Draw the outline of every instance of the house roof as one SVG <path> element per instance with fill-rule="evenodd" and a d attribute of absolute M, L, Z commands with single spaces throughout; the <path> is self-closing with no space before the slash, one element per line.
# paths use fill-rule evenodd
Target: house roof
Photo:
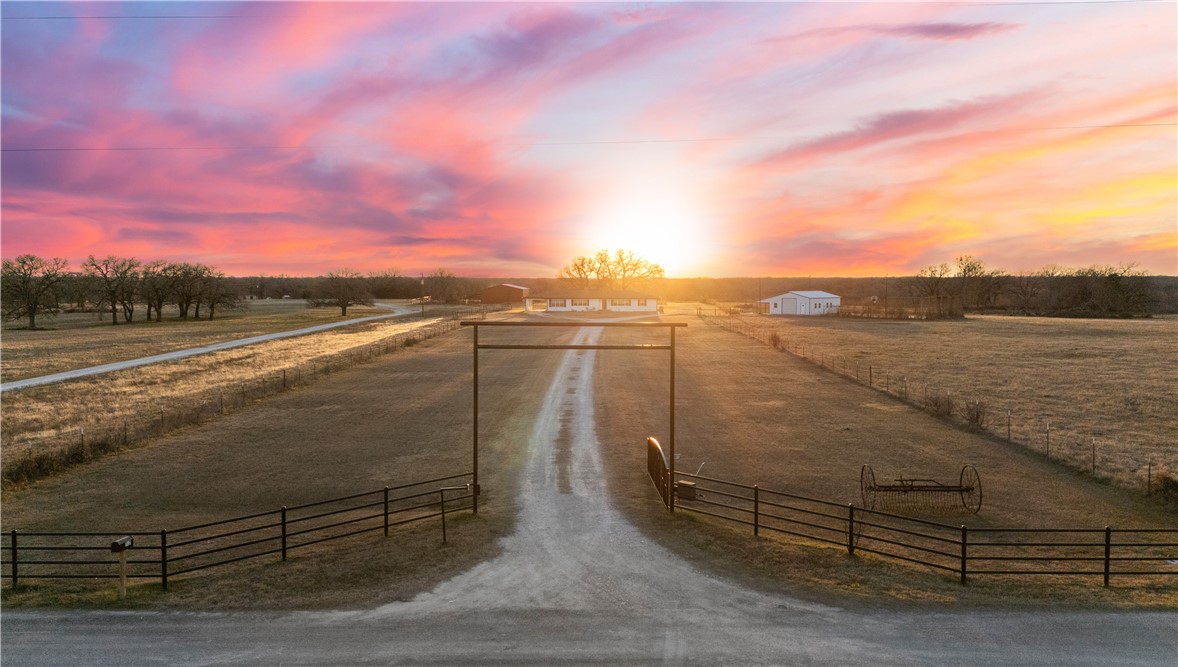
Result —
<path fill-rule="evenodd" d="M 786 296 L 793 295 L 811 299 L 830 298 L 842 298 L 837 295 L 823 291 L 811 290 L 805 291 L 792 291 L 764 299 L 760 300 L 762 302 L 768 302 Z"/>
<path fill-rule="evenodd" d="M 529 288 L 517 285 L 505 283 L 493 285 L 483 289 L 489 289 L 497 287 L 504 287 L 516 289 L 521 290 L 529 290 Z"/>
<path fill-rule="evenodd" d="M 658 299 L 653 295 L 633 290 L 576 289 L 562 289 L 556 288 L 537 294 L 533 294 L 528 298 L 543 299 L 561 298 L 568 299 Z"/>

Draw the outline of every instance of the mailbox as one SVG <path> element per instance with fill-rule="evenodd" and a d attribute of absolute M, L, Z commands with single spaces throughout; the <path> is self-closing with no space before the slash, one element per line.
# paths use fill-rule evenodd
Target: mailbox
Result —
<path fill-rule="evenodd" d="M 696 486 L 695 482 L 686 480 L 680 480 L 676 482 L 676 493 L 678 498 L 682 500 L 696 500 Z"/>
<path fill-rule="evenodd" d="M 133 547 L 133 537 L 129 536 L 124 536 L 112 542 L 110 547 L 111 553 L 118 553 L 123 552 L 127 549 Z"/>

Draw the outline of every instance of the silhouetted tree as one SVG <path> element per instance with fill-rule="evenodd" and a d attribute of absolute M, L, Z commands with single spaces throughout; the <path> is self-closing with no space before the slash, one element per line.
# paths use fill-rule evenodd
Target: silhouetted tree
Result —
<path fill-rule="evenodd" d="M 0 303 L 4 319 L 15 319 L 28 318 L 28 329 L 36 329 L 36 315 L 41 314 L 53 315 L 59 311 L 59 301 L 68 263 L 66 259 L 56 258 L 47 260 L 27 253 L 12 260 L 3 260 L 0 275 Z"/>
<path fill-rule="evenodd" d="M 308 304 L 313 307 L 337 307 L 341 309 L 341 316 L 346 316 L 348 308 L 354 305 L 374 305 L 373 299 L 367 283 L 363 275 L 356 271 L 347 269 L 343 269 L 330 273 L 318 280 L 314 288 L 313 297 Z"/>
<path fill-rule="evenodd" d="M 91 254 L 82 265 L 83 272 L 93 280 L 102 305 L 110 305 L 113 326 L 118 324 L 118 312 L 121 305 L 124 315 L 124 320 L 130 323 L 133 319 L 134 305 L 137 297 L 140 261 L 134 258 L 123 258 L 111 255 L 99 261 Z"/>
<path fill-rule="evenodd" d="M 664 278 L 666 273 L 661 266 L 638 256 L 631 251 L 618 249 L 614 251 L 600 250 L 592 257 L 581 256 L 576 258 L 559 272 L 558 276 L 561 280 L 571 282 L 577 289 L 584 289 L 595 285 L 607 289 L 623 290 L 632 288 L 652 280 Z"/>

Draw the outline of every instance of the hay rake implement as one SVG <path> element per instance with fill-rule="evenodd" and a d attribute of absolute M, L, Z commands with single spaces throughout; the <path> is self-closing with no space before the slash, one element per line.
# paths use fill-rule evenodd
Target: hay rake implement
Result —
<path fill-rule="evenodd" d="M 977 513 L 982 505 L 982 489 L 979 474 L 971 464 L 962 467 L 957 485 L 946 484 L 936 480 L 898 477 L 893 484 L 878 484 L 870 464 L 861 467 L 861 501 L 864 508 L 919 513 L 957 511 Z"/>

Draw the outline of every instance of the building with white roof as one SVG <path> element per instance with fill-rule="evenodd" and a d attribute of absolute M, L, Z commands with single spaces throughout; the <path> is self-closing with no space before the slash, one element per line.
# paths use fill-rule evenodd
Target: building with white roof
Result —
<path fill-rule="evenodd" d="M 759 303 L 767 304 L 767 308 L 763 307 L 761 312 L 770 315 L 803 315 L 807 316 L 833 314 L 838 312 L 841 302 L 841 297 L 822 291 L 792 291 L 786 293 L 763 299 Z"/>

